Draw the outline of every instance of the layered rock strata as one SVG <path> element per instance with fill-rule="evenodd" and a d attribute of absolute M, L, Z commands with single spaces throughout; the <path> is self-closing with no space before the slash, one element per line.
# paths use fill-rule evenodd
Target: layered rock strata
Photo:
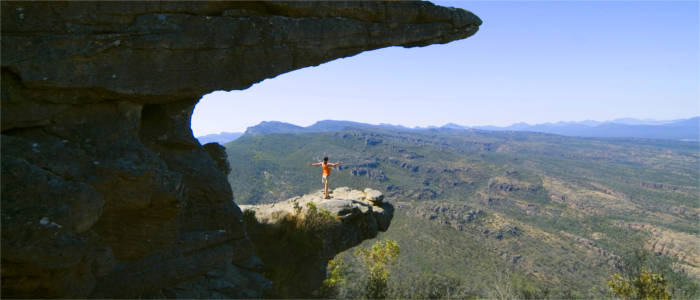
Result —
<path fill-rule="evenodd" d="M 288 71 L 387 46 L 422 46 L 464 38 L 475 33 L 482 21 L 467 11 L 436 6 L 426 2 L 35 2 L 3 1 L 1 22 L 2 188 L 2 296 L 7 297 L 135 297 L 150 295 L 180 296 L 173 288 L 210 273 L 239 274 L 261 284 L 221 289 L 226 297 L 258 297 L 265 284 L 248 273 L 232 270 L 253 258 L 252 245 L 227 181 L 220 148 L 200 145 L 192 135 L 189 119 L 200 96 L 215 90 L 245 89 L 254 83 Z"/>
<path fill-rule="evenodd" d="M 376 237 L 378 232 L 387 230 L 393 217 L 394 209 L 393 205 L 385 201 L 382 192 L 370 189 L 362 191 L 342 187 L 331 191 L 331 199 L 325 199 L 322 191 L 272 204 L 260 205 L 240 205 L 246 217 L 247 228 L 255 247 L 256 252 L 266 264 L 264 271 L 274 282 L 276 286 L 266 295 L 276 298 L 282 297 L 305 298 L 314 296 L 326 275 L 326 264 L 337 254 L 358 244 L 367 239 Z"/>

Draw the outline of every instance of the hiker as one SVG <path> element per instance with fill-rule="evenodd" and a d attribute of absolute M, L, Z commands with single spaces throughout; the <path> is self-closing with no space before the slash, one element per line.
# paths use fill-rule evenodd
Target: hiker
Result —
<path fill-rule="evenodd" d="M 330 169 L 338 165 L 342 164 L 341 160 L 335 163 L 328 163 L 328 157 L 324 157 L 322 162 L 312 163 L 308 164 L 311 166 L 321 166 L 322 168 L 322 182 L 324 185 L 324 199 L 330 199 L 328 190 L 329 188 L 328 178 L 330 175 Z"/>

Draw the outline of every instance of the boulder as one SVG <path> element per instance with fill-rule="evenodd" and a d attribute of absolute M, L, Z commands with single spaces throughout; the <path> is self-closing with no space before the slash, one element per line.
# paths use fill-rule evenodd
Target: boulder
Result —
<path fill-rule="evenodd" d="M 366 196 L 366 200 L 367 200 L 375 204 L 379 204 L 383 201 L 384 197 L 383 193 L 377 190 L 367 188 L 367 189 L 363 190 Z"/>

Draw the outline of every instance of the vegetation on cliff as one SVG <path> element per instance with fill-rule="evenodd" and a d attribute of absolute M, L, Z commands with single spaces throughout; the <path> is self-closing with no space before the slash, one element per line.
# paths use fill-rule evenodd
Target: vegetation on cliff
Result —
<path fill-rule="evenodd" d="M 370 248 L 359 248 L 354 251 L 355 255 L 360 257 L 367 271 L 368 275 L 366 286 L 365 296 L 370 299 L 386 298 L 389 294 L 388 285 L 390 274 L 388 270 L 388 266 L 395 264 L 400 252 L 400 248 L 396 241 L 390 240 L 378 241 Z"/>

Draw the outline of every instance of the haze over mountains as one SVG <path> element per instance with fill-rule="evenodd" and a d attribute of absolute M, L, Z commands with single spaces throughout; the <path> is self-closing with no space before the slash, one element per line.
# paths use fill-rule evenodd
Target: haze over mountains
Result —
<path fill-rule="evenodd" d="M 222 144 L 224 144 L 234 140 L 241 136 L 244 133 L 236 132 L 221 132 L 217 134 L 210 134 L 202 136 L 197 137 L 197 138 L 201 144 L 205 144 L 215 142 Z"/>
<path fill-rule="evenodd" d="M 567 122 L 545 123 L 532 125 L 522 122 L 503 127 L 495 126 L 466 126 L 450 123 L 444 125 L 440 127 L 412 128 L 396 125 L 386 124 L 374 125 L 349 121 L 322 120 L 306 127 L 278 121 L 264 121 L 257 125 L 249 127 L 244 133 L 236 132 L 224 132 L 197 137 L 201 144 L 213 142 L 224 144 L 234 140 L 243 135 L 251 136 L 274 133 L 303 133 L 336 131 L 350 127 L 372 129 L 426 129 L 433 128 L 472 129 L 498 131 L 522 131 L 548 133 L 567 136 L 590 137 L 618 137 L 664 139 L 690 141 L 698 141 L 700 137 L 700 116 L 686 119 L 665 120 L 622 118 L 609 121 L 599 121 L 589 120 L 574 122 Z"/>
<path fill-rule="evenodd" d="M 680 140 L 698 141 L 700 129 L 700 117 L 667 121 L 651 120 L 649 119 L 641 120 L 629 118 L 619 119 L 607 122 L 590 121 L 590 120 L 578 122 L 562 122 L 531 125 L 524 123 L 517 123 L 506 127 L 486 126 L 482 126 L 470 127 L 475 129 L 492 130 L 527 131 L 549 133 L 568 136 L 591 137 L 627 137 Z"/>

